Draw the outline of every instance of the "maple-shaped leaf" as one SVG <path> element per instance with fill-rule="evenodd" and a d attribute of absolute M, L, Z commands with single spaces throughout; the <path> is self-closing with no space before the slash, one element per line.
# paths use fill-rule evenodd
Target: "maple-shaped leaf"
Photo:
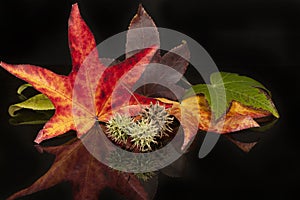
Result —
<path fill-rule="evenodd" d="M 107 121 L 113 115 L 112 106 L 116 112 L 124 107 L 134 113 L 138 111 L 144 103 L 149 106 L 150 102 L 155 103 L 157 100 L 136 94 L 127 102 L 119 95 L 118 99 L 112 100 L 114 90 L 116 90 L 122 95 L 132 95 L 127 90 L 138 80 L 142 73 L 156 51 L 157 47 L 155 46 L 147 48 L 128 58 L 124 61 L 108 68 L 99 61 L 98 54 L 94 37 L 87 25 L 81 17 L 79 10 L 78 5 L 74 4 L 71 11 L 68 28 L 69 44 L 73 66 L 72 71 L 68 76 L 59 75 L 47 69 L 32 65 L 14 65 L 0 62 L 0 65 L 10 73 L 27 82 L 50 99 L 55 108 L 55 114 L 45 125 L 36 138 L 35 142 L 39 143 L 46 139 L 52 138 L 62 134 L 70 130 L 76 130 L 78 138 L 86 133 L 93 125 L 97 121 Z"/>
<path fill-rule="evenodd" d="M 185 94 L 185 90 L 186 89 L 176 84 L 181 80 L 189 64 L 190 54 L 187 43 L 183 42 L 182 44 L 172 49 L 162 56 L 159 53 L 155 54 L 153 62 L 155 62 L 150 66 L 148 66 L 137 83 L 139 85 L 143 85 L 140 87 L 134 92 L 150 97 L 165 98 L 176 101 L 176 100 L 181 98 Z M 150 81 L 152 83 L 146 83 Z M 172 93 L 176 91 L 176 94 Z"/>
<path fill-rule="evenodd" d="M 131 21 L 128 28 L 126 39 L 126 47 L 125 45 L 126 58 L 130 57 L 136 53 L 136 50 L 146 48 L 152 45 L 156 45 L 159 49 L 160 43 L 159 34 L 155 24 L 151 17 L 150 17 L 141 4 L 140 3 L 138 10 L 136 14 Z"/>
<path fill-rule="evenodd" d="M 191 91 L 187 92 L 186 96 L 189 96 L 189 93 L 204 94 L 207 100 L 215 118 L 216 119 L 220 118 L 224 113 L 224 105 L 227 111 L 233 101 L 237 101 L 245 106 L 251 107 L 255 109 L 260 109 L 269 112 L 277 118 L 280 117 L 270 97 L 270 92 L 261 84 L 253 79 L 233 73 L 219 72 L 215 73 L 211 74 L 210 78 L 211 84 L 199 84 L 192 87 Z"/>
<path fill-rule="evenodd" d="M 182 78 L 182 77 L 186 70 L 188 65 L 189 65 L 190 53 L 187 43 L 183 41 L 183 43 L 176 47 L 175 47 L 162 56 L 159 51 L 153 56 L 152 61 L 154 63 L 158 63 L 147 67 L 142 76 L 136 84 L 142 86 L 137 89 L 136 92 L 145 96 L 152 97 L 162 97 L 174 100 L 177 100 L 176 96 L 170 91 L 170 89 L 177 92 L 177 95 L 181 97 L 184 93 L 185 89 L 175 84 Z M 127 37 L 126 47 L 127 57 L 133 54 L 132 50 L 138 49 L 142 49 L 150 45 L 154 44 L 158 46 L 160 45 L 160 39 L 158 30 L 153 20 L 145 10 L 140 3 L 137 13 L 132 20 L 128 28 Z M 151 83 L 147 82 L 151 81 Z M 167 66 L 163 67 L 160 66 Z"/>
<path fill-rule="evenodd" d="M 110 168 L 97 160 L 86 148 L 83 144 L 82 140 L 74 139 L 68 143 L 58 146 L 54 146 L 46 147 L 38 146 L 38 150 L 41 152 L 47 152 L 56 156 L 54 162 L 48 171 L 30 186 L 10 196 L 7 200 L 11 200 L 47 189 L 63 182 L 69 182 L 72 186 L 73 199 L 77 200 L 95 200 L 99 198 L 100 193 L 103 189 L 110 188 L 119 193 L 128 199 L 151 199 L 155 193 L 157 185 L 155 177 L 152 181 L 145 183 L 141 182 L 134 174 L 121 172 Z M 86 137 L 92 136 L 91 137 L 88 142 L 97 145 L 98 143 L 93 141 L 94 137 L 91 134 Z M 147 184 L 149 186 L 147 191 L 145 188 Z"/>

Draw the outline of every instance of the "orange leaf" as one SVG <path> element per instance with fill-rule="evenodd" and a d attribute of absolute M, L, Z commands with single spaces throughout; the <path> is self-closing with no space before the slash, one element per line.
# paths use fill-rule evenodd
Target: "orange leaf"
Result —
<path fill-rule="evenodd" d="M 183 127 L 184 131 L 184 142 L 182 148 L 182 150 L 186 149 L 189 143 L 192 141 L 196 134 L 194 123 L 198 123 L 198 128 L 204 131 L 214 132 L 222 134 L 229 133 L 237 131 L 254 127 L 259 127 L 259 124 L 253 119 L 269 116 L 272 114 L 270 112 L 252 108 L 244 106 L 238 102 L 233 101 L 228 112 L 221 119 L 216 122 L 212 119 L 211 111 L 209 106 L 204 96 L 202 95 L 197 95 L 183 100 L 180 104 L 173 104 L 172 108 L 169 109 L 169 113 L 175 116 L 181 123 Z M 162 99 L 158 99 L 166 103 L 170 103 L 169 101 Z"/>

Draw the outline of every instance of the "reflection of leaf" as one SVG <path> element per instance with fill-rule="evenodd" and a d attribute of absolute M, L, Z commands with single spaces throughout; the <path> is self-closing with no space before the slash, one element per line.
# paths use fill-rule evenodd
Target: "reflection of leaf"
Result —
<path fill-rule="evenodd" d="M 190 93 L 194 92 L 197 94 L 203 93 L 207 100 L 216 119 L 220 118 L 224 113 L 222 109 L 220 109 L 222 105 L 226 105 L 227 110 L 232 102 L 232 101 L 236 101 L 246 106 L 250 106 L 256 109 L 261 109 L 269 112 L 278 118 L 279 115 L 273 103 L 268 95 L 271 95 L 268 91 L 263 85 L 256 81 L 250 78 L 243 76 L 239 76 L 238 74 L 221 72 L 222 73 L 213 73 L 210 79 L 211 81 L 211 85 L 202 84 L 196 85 L 191 89 L 195 90 L 187 93 L 187 97 Z M 225 90 L 225 94 L 223 94 L 223 89 Z M 222 96 L 226 94 L 226 98 Z M 264 93 L 265 90 L 268 94 Z"/>
<path fill-rule="evenodd" d="M 102 190 L 108 187 L 118 192 L 126 197 L 126 199 L 149 199 L 152 194 L 148 194 L 142 184 L 135 175 L 121 172 L 111 169 L 94 158 L 86 149 L 80 140 L 76 139 L 67 144 L 51 147 L 42 147 L 38 146 L 38 149 L 42 152 L 44 151 L 55 155 L 56 157 L 53 164 L 49 170 L 29 187 L 18 192 L 9 197 L 8 200 L 14 199 L 40 191 L 41 191 L 54 186 L 60 183 L 67 181 L 72 185 L 72 190 L 74 199 L 83 200 L 81 199 L 90 200 L 97 199 Z"/>
<path fill-rule="evenodd" d="M 252 130 L 256 128 L 251 128 L 253 129 L 244 130 L 240 132 L 232 133 L 224 135 L 225 139 L 226 138 L 237 146 L 238 148 L 247 153 L 251 151 L 256 145 L 256 144 L 266 135 L 261 132 L 254 131 Z M 272 124 L 272 122 L 267 123 L 270 124 Z"/>
<path fill-rule="evenodd" d="M 9 72 L 31 84 L 34 88 L 47 96 L 55 106 L 55 114 L 45 125 L 36 138 L 35 142 L 39 143 L 44 140 L 60 135 L 70 130 L 77 130 L 77 136 L 79 137 L 84 134 L 91 128 L 96 121 L 106 121 L 112 116 L 112 93 L 120 80 L 125 86 L 119 86 L 118 91 L 122 93 L 115 99 L 114 110 L 118 111 L 125 106 L 132 113 L 141 108 L 140 105 L 153 103 L 157 100 L 137 95 L 131 99 L 128 106 L 124 100 L 124 96 L 130 95 L 127 90 L 138 80 L 144 69 L 146 64 L 150 61 L 153 55 L 156 51 L 156 47 L 149 48 L 145 49 L 117 65 L 106 68 L 99 60 L 94 37 L 86 24 L 81 17 L 77 4 L 73 4 L 69 21 L 69 45 L 71 53 L 73 67 L 71 73 L 67 76 L 59 75 L 47 69 L 31 65 L 12 65 L 1 62 L 0 65 Z M 129 76 L 122 77 L 130 71 Z M 72 93 L 77 90 L 77 96 Z M 140 67 L 134 68 L 136 66 Z"/>
<path fill-rule="evenodd" d="M 253 128 L 250 130 L 260 132 L 264 132 L 270 129 L 271 128 L 277 123 L 278 119 L 273 120 L 269 121 L 268 121 L 262 124 L 260 124 L 260 127 Z"/>
<path fill-rule="evenodd" d="M 38 124 L 44 124 L 53 116 L 54 112 L 54 111 L 51 110 L 47 111 L 37 111 L 27 110 L 23 110 L 21 111 L 20 111 L 16 114 L 10 119 L 9 118 L 9 123 L 13 125 L 23 125 L 28 124 L 26 125 L 33 124 L 31 125 Z"/>
<path fill-rule="evenodd" d="M 254 142 L 242 142 L 235 139 L 229 135 L 226 135 L 226 138 L 237 146 L 238 148 L 247 153 L 251 151 L 254 146 L 258 143 L 258 141 Z"/>

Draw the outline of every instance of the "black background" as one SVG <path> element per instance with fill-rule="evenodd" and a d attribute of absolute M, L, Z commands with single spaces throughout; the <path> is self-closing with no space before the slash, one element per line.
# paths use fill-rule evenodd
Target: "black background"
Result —
<path fill-rule="evenodd" d="M 171 178 L 161 174 L 156 199 L 183 197 L 187 199 L 216 198 L 250 199 L 263 197 L 285 199 L 299 197 L 300 165 L 298 161 L 300 152 L 298 124 L 299 100 L 298 70 L 300 65 L 300 53 L 299 49 L 300 37 L 300 1 L 294 0 L 229 0 L 225 1 L 209 0 L 196 1 L 162 0 L 147 0 L 143 1 L 127 0 L 114 1 L 108 0 L 78 0 L 82 15 L 94 34 L 98 43 L 107 38 L 126 29 L 141 1 L 158 26 L 179 31 L 195 39 L 207 50 L 221 71 L 236 72 L 253 78 L 259 81 L 272 91 L 273 98 L 281 117 L 273 128 L 263 133 L 263 137 L 251 152 L 247 154 L 225 139 L 221 139 L 211 153 L 203 159 L 197 158 L 196 152 L 191 154 L 185 170 L 185 176 L 181 178 Z M 72 1 L 59 0 L 0 1 L 0 59 L 9 63 L 28 63 L 46 67 L 58 73 L 67 74 L 71 68 L 71 61 L 68 48 L 67 31 L 67 23 Z M 54 158 L 52 155 L 39 154 L 34 147 L 33 140 L 42 125 L 32 126 L 9 126 L 7 109 L 9 105 L 18 101 L 16 89 L 23 82 L 1 69 L 0 114 L 1 143 L 0 148 L 0 199 L 28 186 L 49 169 Z M 67 184 L 60 184 L 51 189 L 29 196 L 22 199 L 66 199 L 71 197 L 71 187 Z"/>

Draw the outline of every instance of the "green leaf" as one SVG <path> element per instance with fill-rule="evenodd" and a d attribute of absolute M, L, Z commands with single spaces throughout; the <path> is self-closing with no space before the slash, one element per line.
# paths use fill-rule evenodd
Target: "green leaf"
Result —
<path fill-rule="evenodd" d="M 51 110 L 55 109 L 52 103 L 45 95 L 42 94 L 38 94 L 20 103 L 15 104 L 10 106 L 8 110 L 9 114 L 13 117 L 16 116 L 16 112 L 22 109 L 41 110 Z"/>
<path fill-rule="evenodd" d="M 260 83 L 251 78 L 233 73 L 220 72 L 216 72 L 211 75 L 210 80 L 211 84 L 199 84 L 194 86 L 186 93 L 185 97 L 191 96 L 193 94 L 204 94 L 211 108 L 213 114 L 216 119 L 220 118 L 225 112 L 225 111 L 229 109 L 230 105 L 233 100 L 237 101 L 246 106 L 271 112 L 276 118 L 279 118 L 279 115 L 270 97 L 271 93 Z"/>

